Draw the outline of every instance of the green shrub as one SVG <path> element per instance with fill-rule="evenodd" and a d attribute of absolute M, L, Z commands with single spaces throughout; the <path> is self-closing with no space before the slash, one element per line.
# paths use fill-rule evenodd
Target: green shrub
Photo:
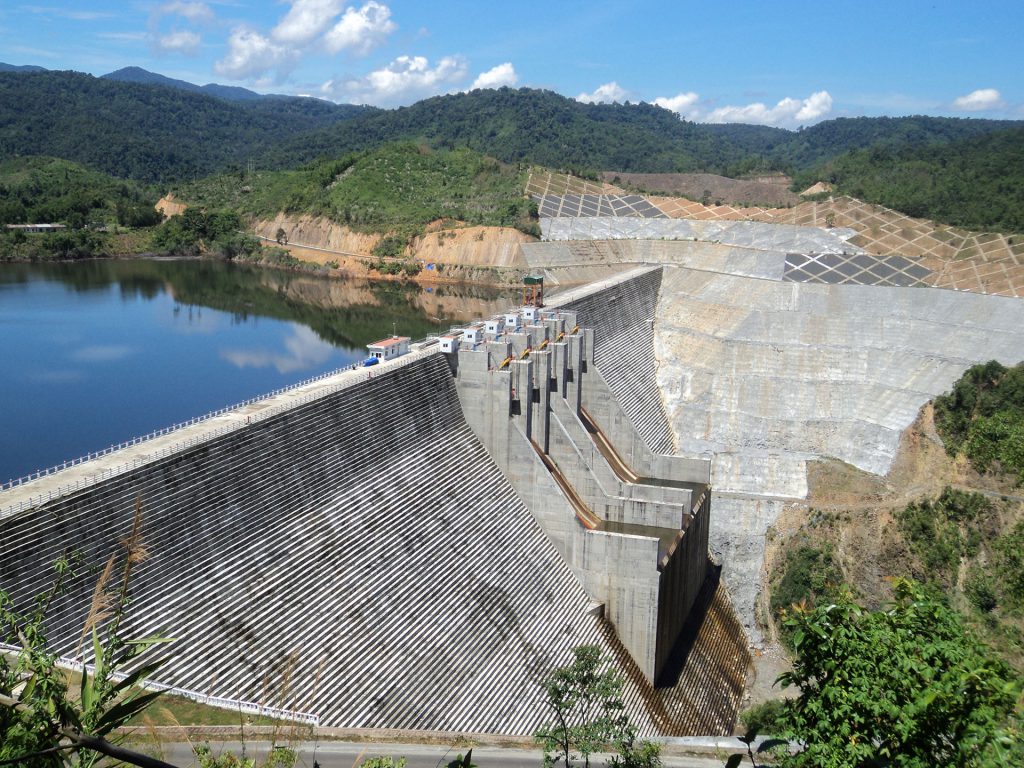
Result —
<path fill-rule="evenodd" d="M 958 582 L 960 558 L 977 554 L 981 539 L 980 526 L 994 511 L 990 502 L 981 494 L 946 487 L 935 500 L 927 499 L 912 503 L 896 514 L 897 523 L 913 554 L 921 560 L 925 570 L 924 581 L 949 589 Z"/>
<path fill-rule="evenodd" d="M 821 598 L 831 595 L 842 581 L 842 576 L 830 544 L 820 548 L 807 545 L 802 545 L 786 552 L 782 570 L 782 575 L 778 583 L 772 590 L 770 605 L 772 613 L 777 619 L 793 605 L 803 603 L 813 606 Z"/>
<path fill-rule="evenodd" d="M 739 714 L 739 718 L 746 731 L 753 731 L 762 735 L 772 735 L 780 732 L 782 727 L 780 720 L 786 706 L 786 699 L 773 699 L 750 707 Z"/>

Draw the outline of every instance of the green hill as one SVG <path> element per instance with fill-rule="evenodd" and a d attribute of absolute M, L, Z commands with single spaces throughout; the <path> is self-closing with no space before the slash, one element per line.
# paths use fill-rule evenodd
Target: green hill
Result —
<path fill-rule="evenodd" d="M 232 166 L 243 167 L 250 158 L 279 144 L 284 139 L 358 115 L 366 108 L 332 104 L 314 99 L 263 99 L 245 102 L 229 102 L 211 96 L 163 86 L 102 79 L 76 72 L 0 72 L 0 159 L 26 155 L 49 155 L 68 159 L 117 176 L 150 182 L 204 176 Z"/>
<path fill-rule="evenodd" d="M 134 182 L 116 179 L 69 161 L 45 157 L 25 157 L 0 161 L 0 225 L 32 223 L 61 223 L 76 230 L 87 225 L 102 226 L 118 225 L 130 227 L 157 223 L 160 218 L 153 208 L 158 196 L 154 190 Z"/>
<path fill-rule="evenodd" d="M 844 154 L 797 178 L 797 186 L 810 184 L 818 180 L 831 181 L 836 192 L 889 207 L 911 216 L 927 218 L 972 229 L 1024 233 L 1024 127 L 1016 127 L 943 143 L 913 144 L 879 144 Z"/>
<path fill-rule="evenodd" d="M 404 142 L 314 163 L 295 171 L 261 171 L 240 180 L 237 175 L 223 174 L 180 186 L 174 192 L 181 201 L 210 210 L 229 209 L 251 217 L 270 218 L 282 211 L 298 215 L 324 216 L 357 231 L 399 235 L 404 239 L 422 231 L 427 224 L 438 219 L 452 219 L 472 224 L 513 227 L 539 236 L 534 203 L 524 198 L 525 170 L 519 166 L 504 164 L 470 149 L 432 149 L 426 145 Z"/>

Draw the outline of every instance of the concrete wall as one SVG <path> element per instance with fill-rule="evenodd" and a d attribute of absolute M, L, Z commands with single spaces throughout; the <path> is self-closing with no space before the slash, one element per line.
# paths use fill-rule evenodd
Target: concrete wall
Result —
<path fill-rule="evenodd" d="M 539 683 L 554 666 L 568 662 L 574 645 L 596 643 L 612 656 L 615 651 L 585 589 L 465 423 L 446 360 L 438 353 L 396 369 L 385 363 L 346 387 L 267 418 L 238 428 L 5 519 L 0 527 L 0 582 L 22 608 L 53 581 L 50 564 L 59 556 L 75 552 L 82 558 L 67 592 L 57 598 L 48 617 L 54 650 L 69 655 L 76 649 L 97 574 L 130 528 L 136 497 L 143 502 L 143 542 L 149 554 L 132 579 L 132 602 L 123 626 L 128 637 L 160 631 L 176 640 L 156 651 L 165 660 L 155 680 L 198 693 L 312 713 L 326 726 L 530 734 L 549 717 Z M 656 730 L 637 682 L 629 680 L 626 694 L 632 716 L 648 735 Z M 528 485 L 536 488 L 531 504 L 556 495 L 542 466 Z M 642 542 L 625 542 L 620 556 L 650 560 Z M 518 452 L 529 445 L 522 439 L 508 444 Z M 501 418 L 508 422 L 508 397 Z"/>
<path fill-rule="evenodd" d="M 674 454 L 674 437 L 657 383 L 658 364 L 654 354 L 654 325 L 662 274 L 661 267 L 641 271 L 629 278 L 559 304 L 559 308 L 571 310 L 586 320 L 584 325 L 593 332 L 593 354 L 586 357 L 597 365 L 622 408 L 651 450 L 660 454 Z"/>
<path fill-rule="evenodd" d="M 474 350 L 459 350 L 457 387 L 467 420 L 579 577 L 594 601 L 601 602 L 621 641 L 646 678 L 653 683 L 669 657 L 704 578 L 709 510 L 705 485 L 687 485 L 681 476 L 656 482 L 623 482 L 594 444 L 579 416 L 594 372 L 594 334 L 587 328 L 563 335 L 562 331 L 579 319 L 575 312 L 545 322 L 544 333 L 530 339 L 548 338 L 545 349 L 525 355 L 526 346 L 519 334 L 509 334 Z M 673 463 L 671 457 L 655 457 L 627 421 L 620 430 L 643 448 L 632 451 L 645 458 L 645 469 L 683 470 L 687 480 L 696 477 L 706 484 L 709 471 L 706 462 Z"/>

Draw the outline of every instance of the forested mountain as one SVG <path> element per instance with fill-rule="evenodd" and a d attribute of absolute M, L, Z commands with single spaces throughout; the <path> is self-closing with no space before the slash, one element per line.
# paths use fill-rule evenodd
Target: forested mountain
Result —
<path fill-rule="evenodd" d="M 200 85 L 154 73 L 141 68 L 132 66 L 123 68 L 101 76 L 102 79 L 148 85 L 158 85 L 197 93 L 201 93 L 232 101 L 250 101 L 264 98 L 261 94 L 244 88 L 214 84 Z"/>
<path fill-rule="evenodd" d="M 928 218 L 973 229 L 1024 233 L 1024 125 L 946 143 L 915 144 L 881 143 L 842 155 L 796 180 L 798 184 L 808 184 L 819 179 L 831 182 L 837 192 L 896 209 L 911 216 Z"/>
<path fill-rule="evenodd" d="M 111 174 L 150 182 L 202 176 L 234 166 L 243 167 L 249 159 L 279 144 L 284 139 L 361 114 L 368 108 L 332 104 L 318 100 L 285 97 L 232 103 L 211 96 L 160 86 L 106 80 L 79 73 L 46 71 L 26 73 L 0 73 L 0 160 L 21 155 L 50 155 L 72 160 Z"/>
<path fill-rule="evenodd" d="M 835 119 L 796 132 L 766 126 L 697 124 L 682 120 L 674 113 L 650 104 L 585 104 L 545 90 L 505 88 L 437 96 L 394 111 L 337 104 L 310 98 L 264 96 L 224 86 L 197 86 L 131 67 L 101 79 L 74 72 L 0 72 L 0 158 L 51 154 L 115 175 L 164 184 L 243 168 L 251 161 L 260 169 L 287 169 L 407 139 L 444 149 L 466 147 L 508 163 L 531 163 L 590 175 L 601 170 L 632 172 L 710 172 L 730 176 L 775 170 L 797 174 L 800 185 L 821 178 L 837 179 L 840 190 L 905 212 L 975 228 L 998 227 L 1020 229 L 1022 203 L 1016 198 L 1021 122 L 924 117 Z M 987 139 L 987 135 L 1007 131 L 1004 137 Z"/>
<path fill-rule="evenodd" d="M 325 110 L 347 109 L 349 105 L 336 105 L 330 102 L 306 97 L 298 97 L 272 94 L 268 95 L 255 92 L 245 88 L 212 83 L 200 86 L 187 81 L 171 78 L 135 66 L 123 68 L 101 76 L 101 78 L 120 82 L 129 82 L 175 88 L 196 93 L 201 93 L 228 101 L 249 102 L 262 100 L 320 102 Z"/>
<path fill-rule="evenodd" d="M 424 140 L 443 147 L 465 146 L 507 162 L 525 161 L 551 167 L 589 170 L 688 171 L 711 169 L 722 172 L 749 154 L 741 142 L 730 141 L 707 130 L 706 126 L 683 121 L 670 111 L 648 104 L 585 104 L 548 91 L 504 88 L 496 90 L 479 90 L 430 98 L 406 107 L 365 116 L 347 126 L 339 124 L 285 142 L 266 157 L 276 167 L 288 167 L 321 156 L 329 156 L 371 147 L 397 139 Z"/>
<path fill-rule="evenodd" d="M 774 156 L 779 165 L 793 172 L 806 170 L 836 157 L 845 152 L 872 147 L 896 148 L 941 145 L 970 139 L 995 131 L 1024 126 L 1024 122 L 923 116 L 873 117 L 839 118 L 826 121 L 791 135 L 791 140 L 777 147 Z"/>
<path fill-rule="evenodd" d="M 46 71 L 45 68 L 34 65 L 13 65 L 1 62 L 0 63 L 0 72 L 39 72 Z"/>
<path fill-rule="evenodd" d="M 349 123 L 337 124 L 285 143 L 268 156 L 273 164 L 285 167 L 319 156 L 333 155 L 398 139 L 423 139 L 445 146 L 466 146 L 508 162 L 527 161 L 556 168 L 642 172 L 679 172 L 706 171 L 731 176 L 753 170 L 802 171 L 850 150 L 881 143 L 896 146 L 908 143 L 918 145 L 969 138 L 1020 123 L 1004 121 L 925 117 L 836 119 L 796 132 L 766 126 L 697 124 L 682 120 L 674 113 L 650 104 L 585 104 L 549 91 L 501 88 L 434 97 L 405 108 L 379 112 Z"/>

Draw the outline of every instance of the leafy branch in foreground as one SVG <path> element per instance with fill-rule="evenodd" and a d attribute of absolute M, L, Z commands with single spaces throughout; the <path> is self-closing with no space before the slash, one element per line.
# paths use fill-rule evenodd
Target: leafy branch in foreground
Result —
<path fill-rule="evenodd" d="M 895 583 L 895 602 L 886 610 L 871 612 L 862 609 L 845 593 L 835 603 L 810 610 L 795 609 L 787 618 L 796 654 L 793 670 L 779 677 L 779 684 L 797 686 L 800 696 L 787 702 L 781 720 L 785 727 L 783 735 L 801 745 L 797 753 L 783 757 L 780 763 L 795 766 L 896 765 L 909 767 L 1011 765 L 1024 758 L 1020 738 L 1020 688 L 1009 669 L 966 631 L 954 611 L 913 582 L 901 579 Z"/>
<path fill-rule="evenodd" d="M 79 657 L 87 639 L 91 639 L 92 673 L 83 665 L 80 683 L 75 687 L 71 675 L 57 666 L 57 657 L 47 648 L 45 628 L 46 610 L 72 574 L 70 561 L 58 560 L 56 581 L 51 589 L 37 600 L 34 610 L 20 614 L 7 594 L 0 590 L 0 642 L 17 650 L 0 656 L 0 765 L 18 765 L 27 768 L 92 767 L 104 756 L 147 768 L 167 768 L 168 764 L 119 745 L 116 730 L 149 706 L 159 693 L 144 691 L 139 687 L 156 668 L 154 663 L 134 664 L 149 647 L 167 640 L 156 636 L 138 640 L 122 638 L 119 629 L 129 598 L 129 583 L 133 568 L 145 558 L 141 537 L 141 503 L 137 500 L 131 533 L 125 541 L 118 567 L 118 553 L 112 554 L 97 582 L 79 647 Z M 120 567 L 119 578 L 114 579 L 115 568 Z"/>

